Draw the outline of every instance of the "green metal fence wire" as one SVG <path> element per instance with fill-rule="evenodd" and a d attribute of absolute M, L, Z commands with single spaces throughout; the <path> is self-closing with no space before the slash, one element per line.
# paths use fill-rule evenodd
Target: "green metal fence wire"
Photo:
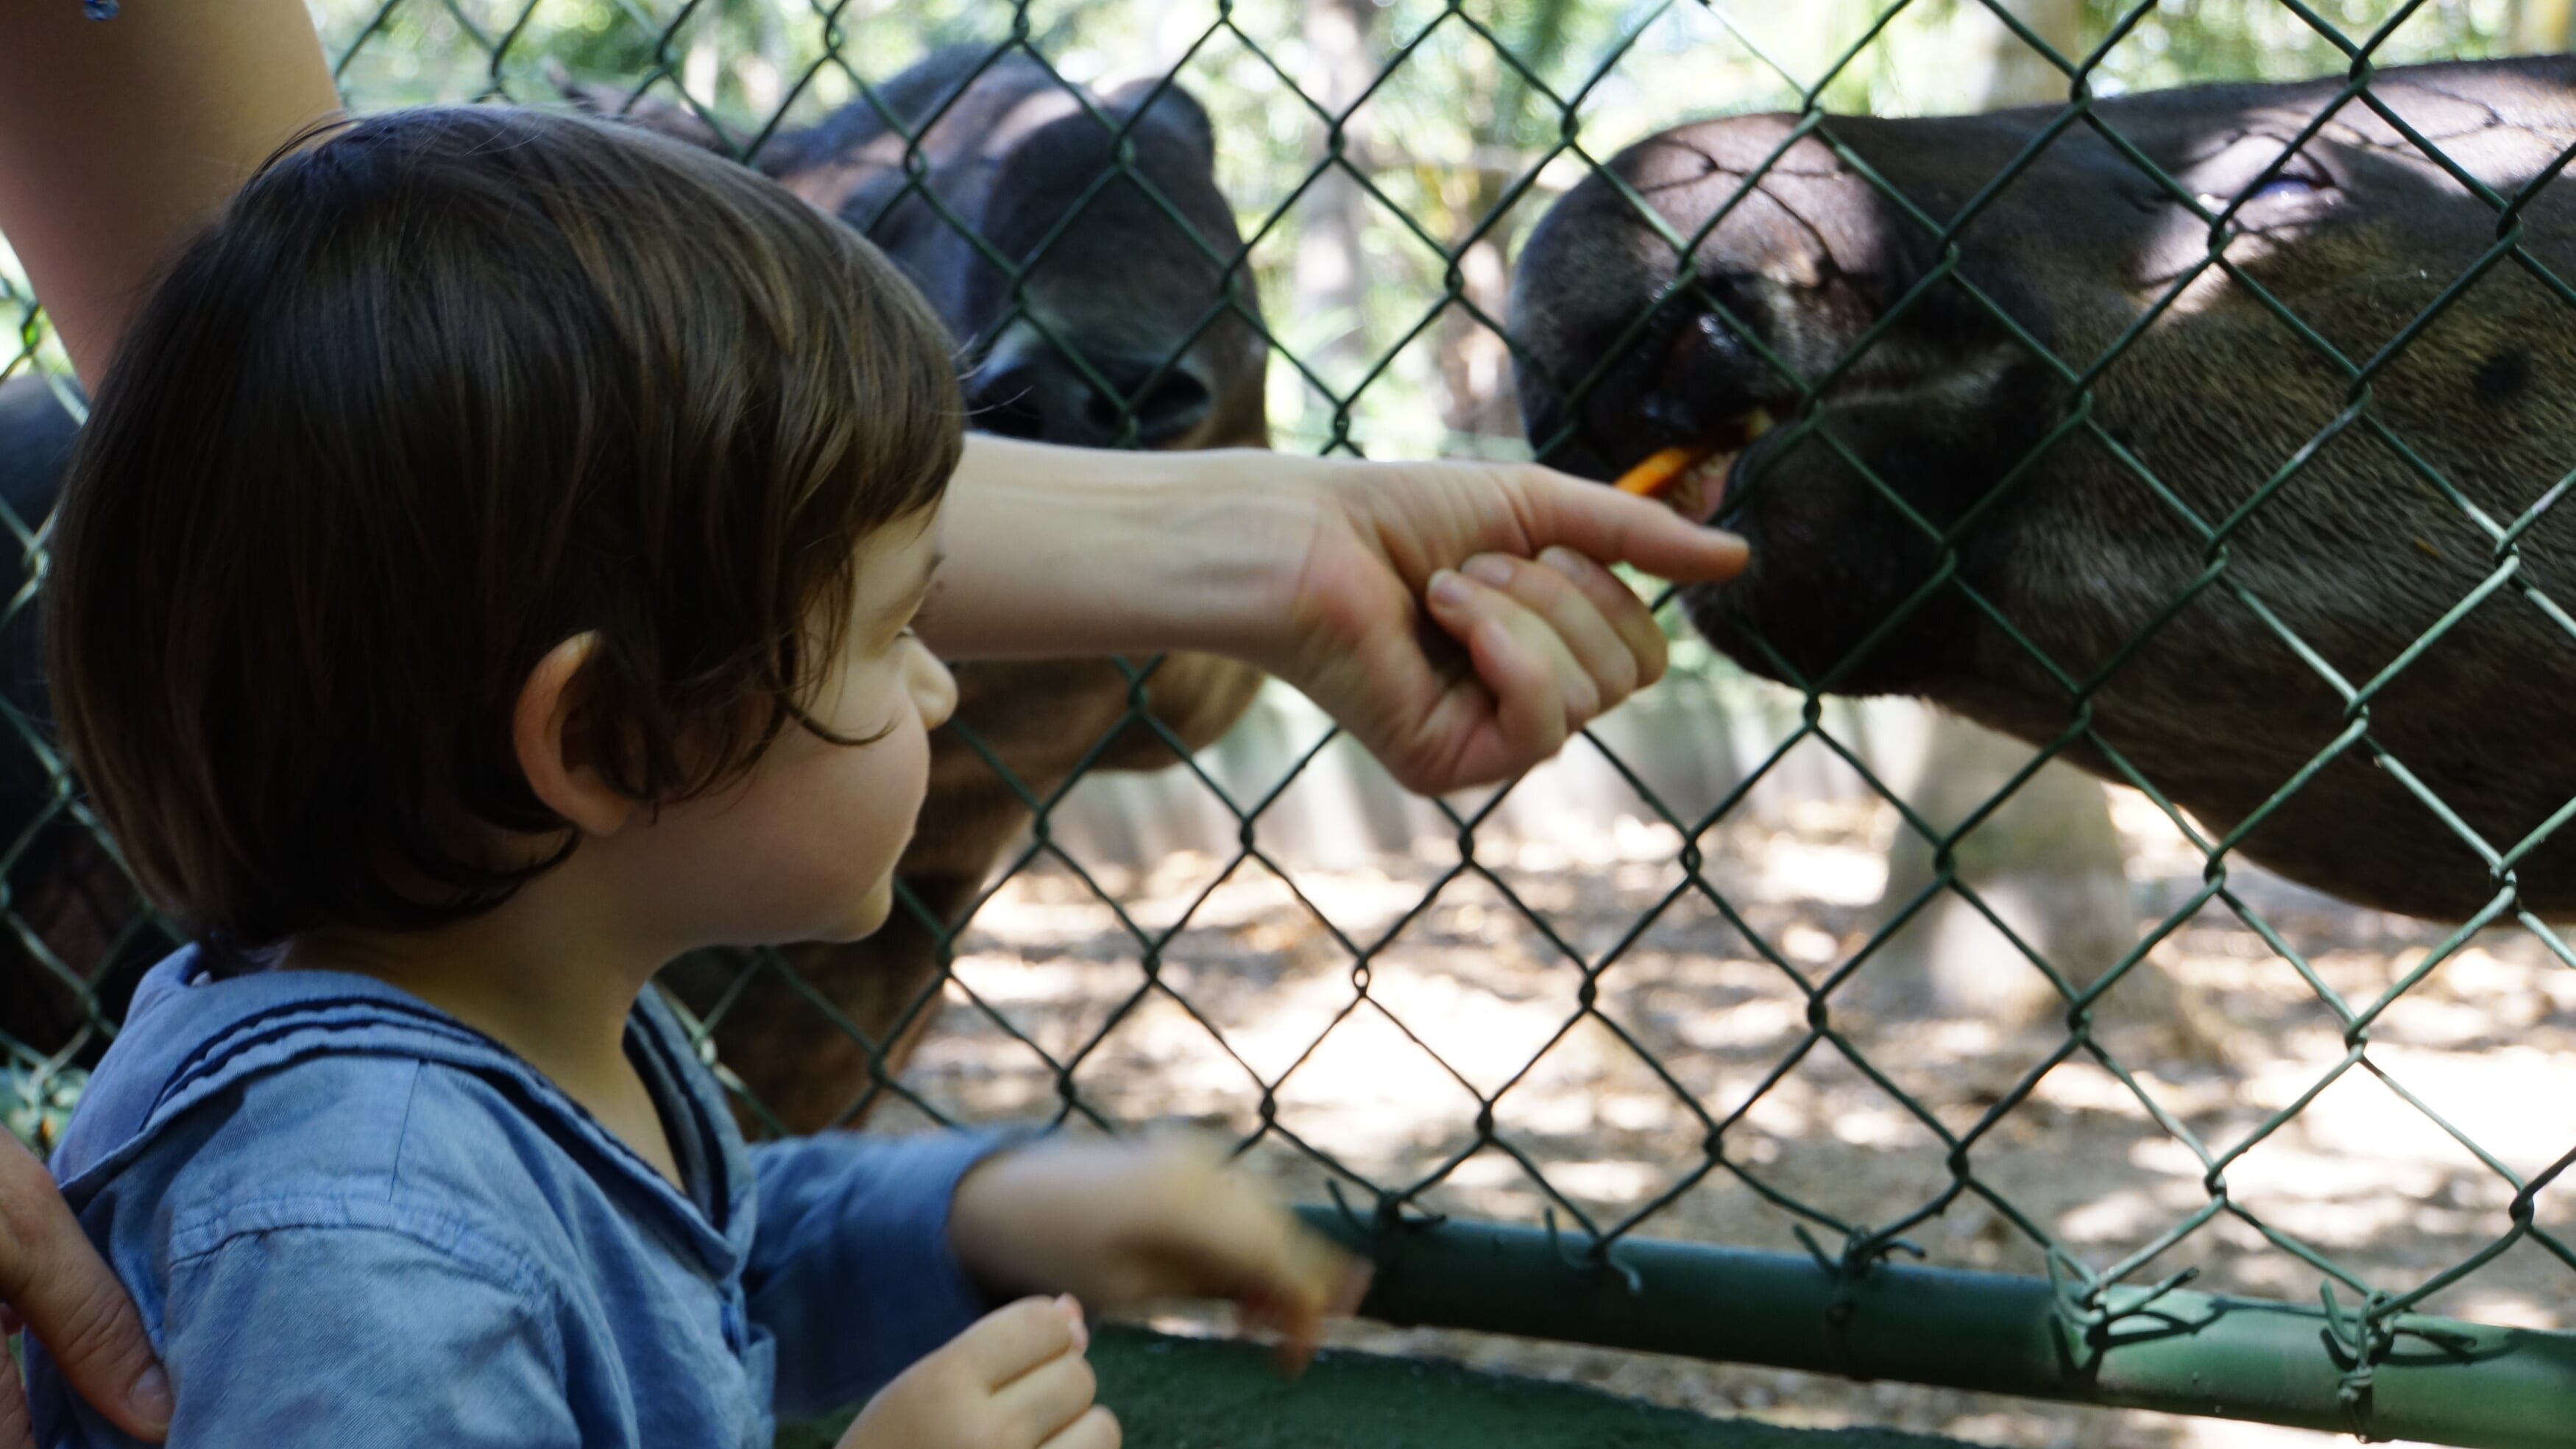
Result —
<path fill-rule="evenodd" d="M 1378 1316 L 2094 1402 L 2136 1404 L 2458 1444 L 2565 1445 L 2576 1339 L 2423 1317 L 2428 1301 L 2525 1243 L 2576 1272 L 2576 1248 L 2534 1208 L 2576 1155 L 2520 1173 L 2410 1091 L 2371 1051 L 2373 1023 L 2489 927 L 2518 926 L 2571 969 L 2576 952 L 2519 900 L 2514 869 L 2576 813 L 2573 800 L 2523 840 L 2485 840 L 2372 731 L 2371 703 L 2472 611 L 2500 600 L 2539 610 L 2576 638 L 2576 620 L 2522 566 L 2529 529 L 2576 484 L 2572 472 L 2517 518 L 2482 510 L 2390 424 L 2373 383 L 2476 283 L 2511 267 L 2575 310 L 2576 291 L 2525 245 L 2529 206 L 2576 152 L 2509 195 L 2480 183 L 2373 93 L 2373 79 L 2428 0 L 2382 6 L 2364 27 L 2297 0 L 2264 6 L 2270 23 L 2291 17 L 2342 67 L 2345 84 L 2240 197 L 2213 205 L 2148 159 L 2096 107 L 2126 42 L 2165 19 L 2157 4 L 2097 5 L 2092 49 L 2061 54 L 2002 0 L 1889 0 L 1811 75 L 1718 3 L 1646 0 L 1619 10 L 1587 63 L 1524 56 L 1531 30 L 1466 0 L 1393 7 L 1375 81 L 1341 105 L 1310 97 L 1279 33 L 1288 10 L 1218 3 L 1157 8 L 1173 85 L 1198 64 L 1259 72 L 1316 140 L 1246 221 L 1242 252 L 1197 240 L 1229 274 L 1271 272 L 1301 207 L 1324 186 L 1355 187 L 1386 231 L 1427 258 L 1432 296 L 1384 303 L 1374 353 L 1355 369 L 1325 363 L 1297 322 L 1262 332 L 1311 409 L 1289 435 L 1299 446 L 1356 450 L 1370 398 L 1404 389 L 1404 355 L 1444 326 L 1507 330 L 1467 277 L 1473 251 L 1536 212 L 1551 167 L 1608 173 L 1585 123 L 1660 25 L 1684 14 L 1775 75 L 1797 122 L 1695 236 L 1673 233 L 1641 195 L 1628 197 L 1684 261 L 1795 144 L 1823 144 L 1921 234 L 1933 263 L 1833 367 L 1804 377 L 1685 266 L 1610 352 L 1638 343 L 1676 299 L 1709 309 L 1798 397 L 1781 425 L 1833 451 L 1938 552 L 1942 566 L 1847 659 L 1804 677 L 1775 651 L 1769 662 L 1805 691 L 1800 721 L 1707 810 L 1673 808 L 1597 734 L 1591 743 L 1680 842 L 1671 889 L 1603 950 L 1578 945 L 1479 853 L 1479 837 L 1512 793 L 1437 803 L 1457 854 L 1375 935 L 1349 934 L 1308 898 L 1263 834 L 1266 819 L 1329 745 L 1326 735 L 1259 790 L 1231 792 L 1203 760 L 1183 764 L 1231 820 L 1240 849 L 1169 922 L 1141 920 L 1054 834 L 1052 818 L 1109 738 L 1061 788 L 1016 788 L 1037 823 L 973 905 L 979 909 L 1024 869 L 1064 871 L 1111 911 L 1142 966 L 1134 989 L 1075 1050 L 1054 1055 L 958 979 L 931 984 L 896 1027 L 959 997 L 1045 1063 L 1057 1118 L 1121 1125 L 1086 1097 L 1080 1069 L 1121 1021 L 1150 997 L 1188 1011 L 1243 1076 L 1254 1126 L 1247 1136 L 1308 1159 L 1335 1189 L 1314 1220 L 1379 1257 Z M 969 38 L 1062 75 L 1083 21 L 1021 0 L 871 10 L 832 0 L 764 7 L 714 0 L 389 0 L 335 21 L 335 63 L 358 105 L 419 98 L 553 100 L 548 62 L 614 78 L 632 102 L 675 102 L 749 153 L 795 112 L 844 95 L 873 102 L 899 27 L 919 45 Z M 2239 209 L 2339 114 L 2357 106 L 2394 128 L 2495 215 L 2493 246 L 2374 354 L 2348 355 L 2227 255 Z M 2363 758 L 2399 781 L 2492 872 L 2494 897 L 2371 1000 L 2348 1000 L 2231 880 L 2236 848 L 2326 766 Z M 2338 437 L 2389 447 L 2490 544 L 2484 577 L 2410 647 L 2366 680 L 2340 674 L 2231 567 L 2237 536 Z M 2092 702 L 2153 638 L 2206 594 L 2234 599 L 2343 701 L 2344 728 L 2241 824 L 2212 839 L 2096 728 Z M 2259 301 L 2344 387 L 2343 407 L 2225 517 L 2197 511 L 2100 421 L 2090 391 L 2192 287 L 2214 272 Z M 2511 1191 L 2486 1242 L 2394 1290 L 2274 1221 L 2229 1188 L 2228 1172 L 2353 1073 L 2384 1083 Z M 2346 1047 L 2330 1069 L 2235 1140 L 2203 1140 L 2097 1034 L 2096 1008 L 2189 921 L 2224 910 L 2299 974 Z M 2062 422 L 1965 515 L 1938 525 L 1819 425 L 1820 399 L 1929 296 L 1964 294 L 2077 399 Z M 2062 134 L 2094 134 L 2207 229 L 2207 247 L 2098 356 L 2058 356 L 1962 270 L 1959 237 Z M 1961 844 L 2048 761 L 2081 746 L 2155 804 L 2206 863 L 2199 886 L 2089 983 L 2050 962 L 1959 869 Z M 2058 447 L 2102 448 L 2201 545 L 2203 567 L 2138 636 L 2086 673 L 2055 660 L 1961 573 L 1957 546 Z M 1938 594 L 1961 598 L 2064 692 L 2064 725 L 1983 808 L 1945 829 L 1892 790 L 1821 704 L 1854 662 Z M 1801 749 L 1830 751 L 1935 849 L 1935 878 L 1830 970 L 1811 976 L 1704 870 L 1707 842 Z M 1843 993 L 1908 925 L 1943 900 L 1963 901 L 1999 933 L 2063 1000 L 2064 1037 L 1963 1128 L 1916 1099 L 1836 1017 Z M 1900 24 L 1979 7 L 2062 74 L 2065 103 L 2012 162 L 1946 218 L 1918 205 L 1840 138 L 1832 115 Z M 2201 1168 L 2205 1200 L 2114 1261 L 2092 1260 L 1979 1172 L 1979 1154 L 2067 1062 L 2097 1065 Z M 1371 963 L 1461 882 L 1500 902 L 1539 950 L 1580 978 L 1565 1028 L 1502 1085 L 1484 1088 L 1371 996 Z M 1704 1101 L 1601 1003 L 1602 986 L 1660 917 L 1702 908 L 1729 923 L 1805 1002 L 1805 1029 L 1731 1109 Z M 1496 1123 L 1503 1101 L 1557 1042 L 1586 1024 L 1604 1031 L 1656 1078 L 1700 1134 L 1700 1156 L 1622 1215 L 1589 1210 Z M 1219 885 L 1248 870 L 1285 881 L 1348 964 L 1349 998 L 1295 1064 L 1267 1076 L 1237 1051 L 1166 970 Z M 1847 1062 L 1941 1146 L 1949 1181 L 1920 1202 L 1887 1202 L 1865 1222 L 1812 1201 L 1735 1143 L 1767 1095 L 1813 1057 Z M 1365 1172 L 1283 1119 L 1277 1094 L 1333 1030 L 1373 1010 L 1476 1102 L 1473 1141 L 1395 1174 Z M 1352 119 L 1418 57 L 1463 46 L 1534 115 L 1477 213 L 1426 225 L 1386 175 L 1366 164 Z M 79 1070 L 115 1028 L 95 982 L 54 954 L 14 889 L 4 917 L 31 960 L 84 1004 L 84 1024 L 57 1040 L 7 1040 L 12 1130 L 42 1141 L 77 1097 Z M 2161 1265 L 2220 1219 L 2240 1224 L 2317 1275 L 2319 1308 L 2202 1296 Z M 1912 1235 L 1971 1198 L 2005 1221 L 2046 1263 L 2045 1281 L 1906 1266 Z M 1723 1188 L 1754 1193 L 1793 1221 L 1804 1257 L 1656 1242 L 1656 1223 L 1687 1195 Z M 1447 1221 L 1429 1197 L 1480 1153 L 1508 1157 L 1550 1206 L 1544 1230 Z M 759 115 L 739 79 L 689 80 L 711 41 L 764 28 L 800 36 Z M 11 709 L 8 735 L 62 785 L 40 819 L 10 824 L 4 875 L 46 830 L 89 824 L 39 724 Z M 21 318 L 7 373 L 62 374 L 30 298 L 0 289 L 0 315 Z M 993 264 L 1021 278 L 1033 261 L 1002 255 L 913 166 L 913 188 Z M 1146 711 L 1156 671 L 1130 666 L 1130 726 L 1170 733 Z M 941 1113 L 880 1061 L 875 1094 Z M 44 519 L 9 516 L 16 544 L 40 561 Z M 1118 394 L 1071 337 L 1048 333 L 1105 394 Z M 748 959 L 741 978 L 801 979 L 769 959 Z M 859 1032 L 822 994 L 800 985 L 814 1009 Z M 932 922 L 952 954 L 967 922 Z M 712 1035 L 741 985 L 699 1021 Z"/>

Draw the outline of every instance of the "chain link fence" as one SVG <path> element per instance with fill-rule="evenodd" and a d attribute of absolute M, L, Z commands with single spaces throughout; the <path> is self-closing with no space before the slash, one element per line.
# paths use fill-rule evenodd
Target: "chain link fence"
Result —
<path fill-rule="evenodd" d="M 1940 560 L 1935 581 L 1885 622 L 1951 597 L 2063 688 L 2065 717 L 1964 820 L 1934 820 L 1908 796 L 1901 715 L 1830 698 L 1837 660 L 1789 691 L 1755 682 L 1693 640 L 1671 600 L 1677 676 L 1528 781 L 1447 801 L 1399 801 L 1311 710 L 1273 690 L 1211 751 L 1157 703 L 1169 666 L 1119 665 L 1112 717 L 1045 775 L 1018 778 L 1006 745 L 963 738 L 1034 821 L 961 890 L 907 898 L 939 971 L 863 1011 L 772 952 L 699 967 L 688 1003 L 714 1051 L 763 991 L 828 1024 L 860 1063 L 843 1122 L 1048 1115 L 1084 1131 L 1181 1116 L 1217 1127 L 1381 1262 L 1378 1316 L 1934 1383 L 2474 1444 L 2555 1444 L 2576 1356 L 2551 1332 L 2576 1305 L 2571 1213 L 2549 1195 L 2576 1151 L 2548 1097 L 2576 954 L 2518 892 L 2515 873 L 2576 810 L 2571 800 L 2523 839 L 2487 840 L 2373 732 L 2372 704 L 2479 608 L 2532 608 L 2576 634 L 2524 547 L 2575 478 L 2576 438 L 2518 515 L 2481 507 L 2393 422 L 2375 385 L 2489 275 L 2518 273 L 2552 301 L 2533 330 L 2576 323 L 2576 294 L 2525 229 L 2571 155 L 2508 190 L 2491 187 L 2373 93 L 2385 65 L 2565 44 L 2563 4 L 1894 2 L 1761 14 L 1717 0 L 1089 5 L 612 0 L 325 2 L 315 8 L 351 103 L 585 98 L 752 156 L 834 112 L 882 107 L 904 153 L 858 225 L 925 203 L 958 244 L 1011 277 L 1008 302 L 959 339 L 972 366 L 1032 324 L 1135 444 L 1179 353 L 1131 372 L 1033 304 L 1030 279 L 1072 223 L 1006 251 L 938 192 L 923 140 L 980 78 L 1034 67 L 1141 177 L 1139 108 L 1105 100 L 1121 73 L 1204 106 L 1241 240 L 1217 237 L 1155 176 L 1137 188 L 1226 278 L 1185 339 L 1247 327 L 1270 358 L 1259 401 L 1281 448 L 1523 456 L 1504 289 L 1521 240 L 1546 206 L 1629 142 L 1692 114 L 1785 111 L 1796 118 L 1738 200 L 1800 142 L 1822 143 L 1918 230 L 1929 268 L 1830 368 L 1804 373 L 1687 266 L 1604 355 L 1641 345 L 1678 298 L 1707 309 L 1784 380 L 1783 429 L 1814 439 L 1827 397 L 1942 286 L 1962 291 L 2075 401 L 1979 508 L 1936 522 L 1847 448 L 1841 456 Z M 2230 252 L 2240 210 L 2339 116 L 2368 111 L 2492 214 L 2492 246 L 2367 354 L 2340 349 Z M 2359 682 L 2327 662 L 2231 564 L 2231 548 L 2343 438 L 2392 448 L 2487 552 L 2479 573 L 2408 650 Z M 28 966 L 1 996 L 14 1130 L 39 1143 L 60 1121 L 162 931 L 100 875 L 109 861 L 21 688 L 5 704 L 39 808 L 8 827 L 5 919 Z M 2090 703 L 2148 641 L 2205 594 L 2232 598 L 2334 692 L 2346 725 L 2228 831 L 2208 831 L 2096 729 Z M 2344 392 L 2342 407 L 2222 517 L 2199 511 L 2095 415 L 2092 393 L 2151 328 L 2219 280 L 2251 291 Z M 2084 671 L 2058 661 L 1956 566 L 1978 527 L 2053 446 L 2100 444 L 2202 545 L 2205 567 L 2131 644 Z M 2107 141 L 2158 199 L 2192 209 L 2208 243 L 2099 354 L 2060 356 L 1961 269 L 1961 235 L 2063 134 Z M 2355 759 L 2395 777 L 2495 884 L 2472 918 L 2435 927 L 2339 908 L 2242 864 L 2237 847 L 2332 765 Z M 2110 764 L 2143 925 L 2111 961 L 2058 964 L 1978 876 L 1975 841 L 2007 796 L 2068 750 Z M 2185 80 L 2344 76 L 2275 162 L 2230 196 L 2200 197 L 2105 120 L 2102 98 Z M 1838 135 L 1833 113 L 1970 110 L 2028 66 L 2063 108 L 1951 215 L 1921 207 Z M 1949 901 L 1991 926 L 1985 968 L 2042 980 L 2050 1009 L 2014 1028 L 1871 1005 L 1863 990 L 1911 924 Z M 2309 1053 L 2195 1061 L 2192 1034 L 2115 1025 L 2148 978 L 2175 970 L 2213 1029 L 2308 1041 Z M 80 403 L 22 285 L 0 292 L 21 406 Z M 2325 1194 L 2304 1186 L 2387 1133 L 2421 1147 L 2405 1171 Z M 2375 1045 L 2374 1034 L 2433 997 L 2456 1018 L 2449 1056 Z M 943 104 L 908 111 L 891 78 L 934 52 L 958 64 Z M 1150 780 L 1085 778 L 1139 736 L 1186 760 Z M 1892 836 L 1930 845 L 1930 881 L 1896 888 L 1871 875 Z M 31 562 L 42 558 L 43 496 L 9 480 L 7 520 Z M 2368 1083 L 2387 1100 L 2337 1137 L 2300 1134 Z M 9 605 L 23 683 L 35 567 Z M 2278 1309 L 2182 1286 L 2220 1257 L 2219 1283 Z M 1139 812 L 1195 820 L 1176 850 Z M 731 1061 L 751 1121 L 780 1118 Z"/>

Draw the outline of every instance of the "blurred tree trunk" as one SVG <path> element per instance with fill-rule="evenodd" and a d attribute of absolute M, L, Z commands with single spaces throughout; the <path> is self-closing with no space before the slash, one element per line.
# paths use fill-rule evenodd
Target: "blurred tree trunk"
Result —
<path fill-rule="evenodd" d="M 1508 298 L 1507 256 L 1519 228 L 1542 208 L 1530 197 L 1478 233 L 1532 160 L 1526 141 L 1537 91 L 1512 64 L 1497 57 L 1490 109 L 1471 118 L 1469 166 L 1450 172 L 1441 194 L 1451 219 L 1450 244 L 1458 262 L 1459 304 L 1444 312 L 1438 330 L 1443 422 L 1453 433 L 1517 440 L 1523 431 L 1512 382 L 1510 351 L 1502 335 L 1477 315 L 1499 324 L 1506 317 Z M 1543 75 L 1563 56 L 1579 0 L 1535 0 L 1509 42 L 1530 72 Z"/>
<path fill-rule="evenodd" d="M 2512 0 L 2512 39 L 2517 50 L 2526 54 L 2553 54 L 2568 51 L 2571 39 L 2571 12 L 2576 12 L 2576 4 L 2568 0 Z"/>
<path fill-rule="evenodd" d="M 1364 238 L 1368 198 L 1353 174 L 1336 165 L 1319 178 L 1299 206 L 1303 225 L 1294 268 L 1295 317 L 1306 325 L 1328 318 L 1331 331 L 1311 346 L 1303 360 L 1338 390 L 1357 382 L 1367 363 Z M 1311 64 L 1297 79 L 1302 89 L 1331 117 L 1342 118 L 1367 90 L 1378 68 L 1371 41 L 1378 11 L 1372 0 L 1304 0 L 1302 30 Z M 1343 127 L 1341 150 L 1349 165 L 1364 170 L 1367 164 L 1366 138 L 1360 123 Z M 1330 127 L 1319 130 L 1314 158 L 1319 163 L 1333 152 Z"/>
<path fill-rule="evenodd" d="M 2058 65 L 2015 34 L 1989 11 L 1992 33 L 1984 97 L 1986 109 L 2066 99 L 2073 81 Z M 2081 62 L 2089 48 L 2083 0 L 2004 0 L 2001 6 L 2052 48 L 2071 66 Z M 1982 7 L 1982 0 L 1962 0 Z"/>
<path fill-rule="evenodd" d="M 733 74 L 741 93 L 745 109 L 756 125 L 767 125 L 784 100 L 784 75 L 788 54 L 787 37 L 779 7 L 756 3 L 743 20 L 749 33 L 734 63 Z"/>
<path fill-rule="evenodd" d="M 2139 916 L 2125 872 L 2124 852 L 2102 785 L 2069 765 L 2052 763 L 2036 773 L 1954 848 L 1954 873 L 2025 943 L 2079 988 L 2099 980 L 2138 940 Z M 1958 891 L 1942 891 L 1862 971 L 1860 1001 L 1886 1015 L 1976 1016 L 2010 1026 L 2062 1014 L 2064 1001 L 2022 953 Z M 1944 712 L 1930 719 L 1921 774 L 1908 796 L 1916 809 L 1946 836 L 1974 814 L 2030 762 L 2034 749 Z M 2163 1052 L 2198 1058 L 2212 1053 L 2210 1035 L 2164 974 L 2142 964 L 2106 1000 L 2106 1022 L 2146 1024 Z M 2068 94 L 2068 76 L 1997 22 L 1986 92 L 1989 107 L 2048 101 Z M 1902 826 L 1891 849 L 1883 920 L 1913 901 L 1937 879 L 1933 844 Z M 2088 45 L 2081 0 L 2009 0 L 2008 9 L 2071 61 L 2079 60 Z"/>

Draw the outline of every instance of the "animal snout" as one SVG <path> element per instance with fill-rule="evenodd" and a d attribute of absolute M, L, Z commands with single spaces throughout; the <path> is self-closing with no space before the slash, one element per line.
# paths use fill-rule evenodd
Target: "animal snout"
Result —
<path fill-rule="evenodd" d="M 1523 360 L 1519 380 L 1524 420 L 1533 445 L 1547 450 L 1544 460 L 1561 470 L 1606 481 L 1639 459 L 1665 448 L 1706 446 L 1712 439 L 1735 430 L 1754 412 L 1784 401 L 1774 393 L 1756 391 L 1757 370 L 1747 345 L 1714 313 L 1694 308 L 1658 325 L 1627 359 L 1609 359 L 1541 335 L 1538 341 L 1554 350 L 1552 370 Z"/>
<path fill-rule="evenodd" d="M 967 398 L 976 427 L 1002 435 L 1081 446 L 1164 448 L 1182 444 L 1207 421 L 1214 408 L 1214 393 L 1194 371 L 1190 359 L 1140 354 L 1086 354 L 1081 365 L 1054 348 L 1041 348 L 990 361 L 968 379 Z"/>

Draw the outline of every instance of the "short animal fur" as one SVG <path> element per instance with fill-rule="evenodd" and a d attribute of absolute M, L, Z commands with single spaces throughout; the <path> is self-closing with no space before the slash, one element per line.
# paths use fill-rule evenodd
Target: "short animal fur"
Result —
<path fill-rule="evenodd" d="M 1941 119 L 1834 118 L 1762 171 L 1795 119 L 1755 115 L 1679 127 L 1621 153 L 1610 170 L 1695 249 L 1704 287 L 1652 306 L 1676 273 L 1676 252 L 1607 179 L 1576 187 L 1533 235 L 1517 278 L 1512 320 L 1533 439 L 1566 438 L 1554 460 L 1598 477 L 1761 406 L 1790 421 L 1743 455 L 1726 506 L 1754 549 L 1744 577 L 1688 596 L 1695 624 L 1749 670 L 1840 692 L 1914 694 L 2037 744 L 2076 732 L 2066 757 L 2113 780 L 2143 776 L 2222 836 L 2265 810 L 2242 855 L 2361 904 L 2448 920 L 2473 916 L 2513 883 L 2523 905 L 2549 915 L 2576 909 L 2576 829 L 2558 831 L 2499 873 L 2409 788 L 2410 775 L 2498 853 L 2512 852 L 2576 798 L 2576 509 L 2553 503 L 2576 460 L 2576 186 L 2558 177 L 2576 140 L 2576 59 L 2554 58 L 2383 71 L 2370 92 L 2486 188 L 2519 206 L 2521 253 L 2502 257 L 2401 350 L 2391 345 L 2497 246 L 2501 214 L 2359 101 L 2347 101 L 2289 161 L 2283 149 L 2336 100 L 2343 83 L 2209 86 L 2098 102 L 2095 116 L 2181 183 L 2169 192 L 2088 123 L 2071 125 L 1957 232 L 1955 271 L 1898 304 L 1948 261 L 1933 231 L 1861 175 L 1828 136 L 1945 227 L 2064 112 L 2051 106 Z M 2358 393 L 2352 376 L 2277 315 L 2267 295 L 2369 376 L 2367 412 L 2338 429 Z M 2210 212 L 2235 204 L 2228 272 L 2201 268 L 2211 235 Z M 2081 390 L 2015 329 L 2083 375 L 2132 327 L 2136 340 Z M 2411 661 L 2408 649 L 2507 568 L 2505 581 Z M 1862 477 L 1860 463 L 1936 532 L 1968 522 L 1949 550 Z M 2356 706 L 2282 632 L 2368 698 Z M 2268 503 L 2238 511 L 2312 446 Z M 2276 806 L 2273 797 L 2321 757 L 2315 777 Z M 1812 399 L 1796 380 L 1836 376 Z"/>

